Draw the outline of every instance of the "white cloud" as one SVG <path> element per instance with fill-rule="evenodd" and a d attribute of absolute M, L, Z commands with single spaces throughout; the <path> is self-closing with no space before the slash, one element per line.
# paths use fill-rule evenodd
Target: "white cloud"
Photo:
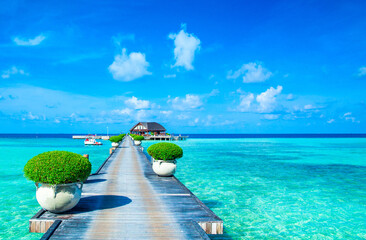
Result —
<path fill-rule="evenodd" d="M 216 96 L 221 92 L 217 89 L 214 89 L 207 95 L 210 97 Z"/>
<path fill-rule="evenodd" d="M 17 67 L 14 66 L 9 69 L 4 71 L 3 72 L 1 76 L 4 79 L 10 78 L 11 75 L 17 75 L 15 74 L 24 75 L 30 75 L 27 73 L 22 69 L 17 68 Z"/>
<path fill-rule="evenodd" d="M 137 121 L 148 121 L 146 120 L 150 117 L 150 113 L 152 112 L 143 109 L 142 110 L 138 110 L 136 113 L 135 118 Z"/>
<path fill-rule="evenodd" d="M 171 99 L 173 109 L 181 110 L 181 111 L 199 108 L 203 104 L 200 97 L 197 95 L 190 94 L 186 94 L 185 98 L 181 98 L 177 97 L 172 100 Z"/>
<path fill-rule="evenodd" d="M 293 100 L 294 100 L 294 95 L 290 93 L 290 94 L 287 95 L 286 99 L 290 101 Z"/>
<path fill-rule="evenodd" d="M 331 119 L 326 122 L 330 124 L 336 121 L 335 120 L 335 119 Z"/>
<path fill-rule="evenodd" d="M 22 46 L 34 46 L 39 45 L 42 41 L 46 39 L 46 37 L 42 34 L 39 35 L 32 39 L 22 39 L 18 37 L 15 37 L 13 40 L 17 45 Z"/>
<path fill-rule="evenodd" d="M 160 113 L 166 116 L 170 116 L 173 112 L 174 111 L 160 111 Z"/>
<path fill-rule="evenodd" d="M 283 88 L 282 86 L 277 86 L 277 88 L 275 88 L 271 87 L 264 92 L 261 93 L 257 95 L 256 96 L 252 93 L 245 94 L 245 92 L 239 88 L 235 92 L 240 94 L 240 102 L 236 109 L 237 110 L 241 112 L 264 113 L 270 113 L 277 109 L 278 105 L 277 101 L 277 97 L 281 92 Z"/>
<path fill-rule="evenodd" d="M 130 99 L 125 100 L 125 104 L 135 109 L 144 109 L 149 108 L 150 104 L 151 103 L 147 100 L 140 100 L 137 98 L 133 96 L 134 97 L 128 98 Z"/>
<path fill-rule="evenodd" d="M 258 112 L 271 112 L 275 109 L 276 105 L 276 98 L 281 92 L 283 88 L 282 86 L 277 86 L 277 88 L 276 89 L 272 87 L 271 87 L 264 92 L 260 93 L 262 94 L 257 95 L 256 100 L 259 104 Z"/>
<path fill-rule="evenodd" d="M 112 111 L 113 114 L 122 115 L 131 115 L 133 111 L 134 110 L 129 108 L 125 108 L 123 109 L 119 109 L 121 110 L 117 109 Z"/>
<path fill-rule="evenodd" d="M 108 68 L 110 72 L 115 80 L 126 81 L 131 81 L 141 77 L 145 75 L 151 75 L 151 72 L 147 71 L 149 64 L 145 59 L 145 55 L 139 52 L 133 52 L 128 55 L 127 56 L 125 47 L 120 55 L 116 55 L 113 63 Z"/>
<path fill-rule="evenodd" d="M 249 95 L 241 95 L 240 98 L 240 103 L 238 107 L 238 110 L 242 112 L 245 112 L 250 110 L 251 106 L 252 103 L 254 99 L 254 94 L 252 93 L 247 94 Z"/>
<path fill-rule="evenodd" d="M 189 116 L 185 114 L 180 114 L 176 117 L 180 120 L 184 120 L 189 119 Z"/>
<path fill-rule="evenodd" d="M 174 65 L 171 67 L 183 67 L 187 70 L 193 70 L 194 68 L 192 64 L 194 60 L 195 52 L 200 49 L 200 40 L 192 34 L 186 33 L 183 28 L 178 34 L 172 34 L 174 33 L 169 34 L 169 38 L 173 40 L 174 40 L 174 46 L 175 44 L 174 53 L 174 57 L 176 61 Z"/>
<path fill-rule="evenodd" d="M 262 82 L 267 80 L 268 79 L 272 76 L 272 73 L 265 68 L 260 64 L 255 63 L 251 62 L 251 63 L 244 64 L 241 68 L 234 72 L 230 70 L 227 76 L 228 79 L 236 79 L 241 76 L 242 76 L 244 84 L 245 83 Z"/>
<path fill-rule="evenodd" d="M 358 76 L 361 77 L 366 75 L 366 67 L 360 67 L 358 72 Z"/>
<path fill-rule="evenodd" d="M 278 119 L 280 115 L 278 114 L 266 114 L 262 117 L 265 119 L 270 120 L 274 120 Z"/>
<path fill-rule="evenodd" d="M 304 106 L 305 111 L 306 110 L 310 110 L 318 108 L 310 104 L 308 104 Z"/>
<path fill-rule="evenodd" d="M 31 120 L 36 120 L 40 119 L 40 117 L 36 115 L 33 115 L 30 111 L 27 115 L 27 118 Z"/>
<path fill-rule="evenodd" d="M 354 123 L 360 123 L 360 121 L 357 121 L 355 117 L 352 116 L 352 112 L 348 112 L 344 114 L 342 118 L 343 118 L 347 121 L 350 121 Z"/>
<path fill-rule="evenodd" d="M 162 76 L 165 78 L 176 78 L 176 74 L 169 74 L 167 75 Z"/>

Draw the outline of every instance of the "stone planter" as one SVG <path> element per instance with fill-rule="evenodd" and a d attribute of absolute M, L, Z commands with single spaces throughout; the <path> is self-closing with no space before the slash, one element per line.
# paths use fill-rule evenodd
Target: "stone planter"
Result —
<path fill-rule="evenodd" d="M 160 176 L 165 177 L 173 176 L 176 170 L 176 160 L 157 160 L 153 159 L 153 165 L 152 167 L 155 173 Z"/>
<path fill-rule="evenodd" d="M 119 145 L 119 143 L 112 142 L 112 147 L 118 147 Z"/>
<path fill-rule="evenodd" d="M 141 141 L 136 141 L 135 139 L 134 143 L 136 146 L 140 146 L 141 145 Z"/>
<path fill-rule="evenodd" d="M 36 193 L 36 197 L 38 202 L 44 209 L 54 213 L 59 213 L 67 211 L 71 209 L 76 206 L 80 199 L 83 185 L 82 181 L 77 183 L 63 184 L 54 185 L 42 184 L 39 187 L 39 183 L 36 183 L 37 190 Z"/>

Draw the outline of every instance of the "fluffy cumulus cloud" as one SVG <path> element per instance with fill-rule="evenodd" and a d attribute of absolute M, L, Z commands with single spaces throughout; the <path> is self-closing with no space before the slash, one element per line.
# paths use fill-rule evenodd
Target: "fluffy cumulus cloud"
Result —
<path fill-rule="evenodd" d="M 251 62 L 252 63 L 243 64 L 241 68 L 236 71 L 234 71 L 230 70 L 227 76 L 228 79 L 237 79 L 238 77 L 242 77 L 244 83 L 262 82 L 267 80 L 268 79 L 272 76 L 272 72 L 269 71 L 260 64 L 255 63 Z"/>
<path fill-rule="evenodd" d="M 360 69 L 359 67 L 358 76 L 361 77 L 366 76 L 366 67 L 361 67 Z"/>
<path fill-rule="evenodd" d="M 128 55 L 126 54 L 126 50 L 124 47 L 121 54 L 115 56 L 114 62 L 108 68 L 110 72 L 115 80 L 124 81 L 131 81 L 141 77 L 145 75 L 152 75 L 147 69 L 149 64 L 146 60 L 145 55 L 139 52 L 133 52 Z"/>
<path fill-rule="evenodd" d="M 17 75 L 15 74 L 24 75 L 28 75 L 28 73 L 27 73 L 22 69 L 18 68 L 14 66 L 7 70 L 4 70 L 1 76 L 4 79 L 10 78 L 12 74 L 13 75 Z"/>
<path fill-rule="evenodd" d="M 237 110 L 241 112 L 265 113 L 270 113 L 276 110 L 277 106 L 278 106 L 277 102 L 277 98 L 278 96 L 282 91 L 283 87 L 281 86 L 277 86 L 277 88 L 270 87 L 270 88 L 256 96 L 252 93 L 244 94 L 240 89 L 239 93 L 241 93 L 239 106 L 238 104 L 237 109 Z M 270 119 L 267 116 L 266 119 Z"/>
<path fill-rule="evenodd" d="M 38 45 L 47 38 L 42 34 L 39 35 L 34 38 L 30 39 L 21 38 L 17 37 L 16 36 L 13 40 L 16 45 L 23 46 L 34 46 Z"/>
<path fill-rule="evenodd" d="M 130 107 L 136 109 L 144 109 L 149 108 L 150 104 L 151 103 L 147 100 L 140 100 L 137 98 L 133 96 L 134 97 L 128 98 L 130 99 L 125 100 L 125 104 Z"/>
<path fill-rule="evenodd" d="M 179 33 L 175 34 L 172 33 L 168 35 L 170 39 L 174 40 L 174 46 L 175 44 L 174 52 L 175 64 L 171 67 L 183 67 L 187 70 L 193 70 L 194 68 L 192 64 L 194 60 L 195 54 L 200 48 L 200 41 L 197 37 L 192 34 L 187 33 L 183 28 Z"/>
<path fill-rule="evenodd" d="M 200 96 L 191 94 L 185 94 L 187 95 L 183 98 L 177 97 L 171 100 L 172 105 L 173 109 L 180 110 L 182 111 L 196 109 L 202 106 L 203 104 L 201 99 Z"/>
<path fill-rule="evenodd" d="M 238 107 L 238 110 L 242 112 L 245 112 L 250 110 L 251 108 L 252 103 L 254 99 L 254 94 L 252 93 L 247 94 L 249 95 L 241 95 L 240 98 L 240 103 Z"/>
<path fill-rule="evenodd" d="M 256 97 L 256 100 L 259 104 L 258 112 L 271 112 L 275 109 L 276 103 L 276 98 L 281 92 L 283 88 L 282 86 L 277 86 L 277 88 L 275 88 L 271 87 L 264 92 L 263 92 Z"/>

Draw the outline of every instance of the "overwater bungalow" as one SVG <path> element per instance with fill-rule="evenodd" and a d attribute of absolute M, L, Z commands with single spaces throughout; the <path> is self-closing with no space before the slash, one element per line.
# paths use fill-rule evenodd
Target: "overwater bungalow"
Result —
<path fill-rule="evenodd" d="M 139 122 L 130 129 L 130 133 L 132 134 L 145 135 L 165 135 L 166 130 L 161 124 L 154 122 Z"/>

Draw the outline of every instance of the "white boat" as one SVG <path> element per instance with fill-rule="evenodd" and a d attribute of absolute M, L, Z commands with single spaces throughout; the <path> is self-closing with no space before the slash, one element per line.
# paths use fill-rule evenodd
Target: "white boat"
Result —
<path fill-rule="evenodd" d="M 86 137 L 86 138 L 84 142 L 85 145 L 102 145 L 102 143 L 95 140 L 94 136 L 90 136 Z"/>

